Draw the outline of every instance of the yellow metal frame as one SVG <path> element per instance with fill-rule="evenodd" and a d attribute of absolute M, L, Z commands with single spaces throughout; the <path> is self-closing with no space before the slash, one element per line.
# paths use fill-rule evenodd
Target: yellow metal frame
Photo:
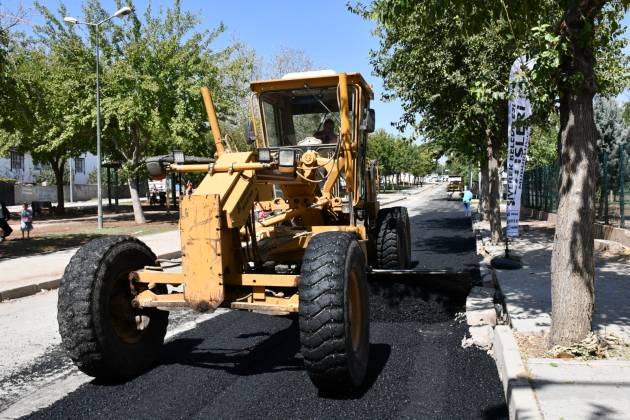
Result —
<path fill-rule="evenodd" d="M 297 312 L 299 299 L 297 293 L 300 278 L 298 274 L 264 273 L 258 265 L 269 260 L 287 264 L 299 264 L 310 239 L 317 234 L 329 231 L 343 231 L 355 233 L 363 251 L 367 255 L 368 231 L 351 216 L 353 206 L 373 211 L 377 206 L 374 185 L 367 185 L 367 199 L 361 200 L 359 188 L 360 170 L 357 159 L 360 142 L 366 141 L 367 133 L 359 132 L 360 120 L 374 93 L 359 73 L 342 74 L 338 75 L 285 80 L 256 81 L 251 84 L 252 94 L 250 105 L 257 144 L 266 144 L 264 129 L 260 132 L 254 102 L 259 94 L 267 91 L 314 87 L 338 87 L 341 124 L 338 157 L 326 158 L 313 149 L 303 153 L 295 168 L 279 168 L 277 164 L 256 162 L 253 152 L 230 153 L 225 149 L 211 95 L 207 88 L 201 90 L 217 150 L 215 163 L 209 164 L 172 164 L 166 169 L 171 172 L 201 172 L 207 174 L 192 195 L 182 198 L 180 210 L 180 232 L 182 255 L 181 272 L 163 272 L 160 267 L 149 267 L 130 273 L 130 282 L 137 292 L 132 304 L 137 307 L 177 307 L 191 306 L 199 310 L 211 310 L 221 305 L 239 309 L 257 310 L 272 313 Z M 356 123 L 350 124 L 348 86 L 357 89 L 353 105 Z M 343 176 L 350 201 L 344 203 L 344 197 L 336 196 L 336 189 Z M 255 208 L 276 213 L 254 222 L 253 212 Z M 165 284 L 183 287 L 183 292 L 167 294 L 162 293 Z M 282 189 L 284 197 L 274 197 L 273 185 Z M 320 169 L 326 171 L 326 180 L 319 183 Z M 378 180 L 371 174 L 371 183 Z"/>

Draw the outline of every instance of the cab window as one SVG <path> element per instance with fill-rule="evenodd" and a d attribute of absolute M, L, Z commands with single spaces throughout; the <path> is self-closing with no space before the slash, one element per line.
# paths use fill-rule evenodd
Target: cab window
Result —
<path fill-rule="evenodd" d="M 323 144 L 336 144 L 340 126 L 339 108 L 337 101 L 337 85 L 332 87 L 300 89 L 287 91 L 265 92 L 260 97 L 261 105 L 263 112 L 264 128 L 267 147 L 293 146 L 313 137 L 321 140 Z M 350 127 L 354 127 L 355 88 L 348 86 Z"/>

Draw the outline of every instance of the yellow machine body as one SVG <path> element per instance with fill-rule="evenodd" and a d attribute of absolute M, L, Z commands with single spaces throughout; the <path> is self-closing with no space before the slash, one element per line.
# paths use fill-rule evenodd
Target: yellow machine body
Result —
<path fill-rule="evenodd" d="M 166 172 L 204 172 L 205 177 L 192 194 L 183 198 L 180 205 L 181 271 L 168 272 L 157 266 L 133 272 L 130 278 L 137 291 L 133 303 L 135 307 L 166 307 L 191 306 L 199 310 L 212 310 L 220 306 L 277 313 L 297 312 L 299 303 L 297 292 L 300 279 L 299 269 L 304 251 L 312 236 L 325 231 L 346 231 L 355 233 L 367 260 L 370 247 L 370 223 L 375 220 L 379 208 L 376 198 L 377 168 L 366 159 L 367 135 L 373 128 L 373 112 L 368 108 L 374 93 L 359 73 L 296 76 L 284 79 L 252 82 L 251 87 L 251 139 L 255 146 L 255 151 L 231 152 L 222 138 L 210 94 L 204 87 L 202 93 L 217 148 L 216 161 L 210 164 L 169 164 Z M 314 124 L 327 119 L 339 121 L 339 131 L 334 141 L 326 143 L 309 134 L 299 139 Z M 164 284 L 171 285 L 181 290 L 166 294 Z"/>

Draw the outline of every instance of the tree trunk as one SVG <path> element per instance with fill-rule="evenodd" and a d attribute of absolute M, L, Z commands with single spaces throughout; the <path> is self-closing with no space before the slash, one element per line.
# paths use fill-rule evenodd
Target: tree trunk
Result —
<path fill-rule="evenodd" d="M 487 147 L 488 184 L 488 198 L 487 202 L 488 210 L 488 218 L 490 225 L 492 243 L 496 244 L 501 242 L 503 239 L 500 212 L 500 187 L 499 164 L 498 155 L 500 146 L 499 139 L 491 133 L 487 133 Z"/>
<path fill-rule="evenodd" d="M 65 213 L 65 208 L 64 183 L 64 173 L 65 159 L 61 159 L 61 161 L 56 161 L 52 159 L 48 162 L 51 164 L 51 168 L 54 174 L 57 192 L 57 206 L 56 211 L 59 213 Z"/>
<path fill-rule="evenodd" d="M 489 180 L 488 163 L 486 159 L 483 159 L 480 164 L 481 185 L 481 189 L 479 193 L 480 199 L 480 203 L 481 207 L 480 211 L 483 216 L 484 220 L 489 220 L 490 217 L 488 204 L 489 200 Z"/>
<path fill-rule="evenodd" d="M 135 222 L 138 224 L 142 224 L 146 222 L 146 221 L 141 205 L 140 200 L 139 193 L 136 187 L 135 179 L 128 177 L 128 182 L 133 209 Z"/>
<path fill-rule="evenodd" d="M 597 8 L 591 1 L 569 2 L 563 27 L 569 40 L 569 52 L 561 58 L 561 68 L 566 80 L 581 80 L 577 86 L 562 85 L 560 89 L 560 118 L 561 148 L 559 202 L 551 265 L 552 320 L 549 345 L 569 345 L 584 339 L 591 329 L 594 301 L 594 239 L 593 224 L 595 220 L 595 194 L 597 159 L 596 153 L 597 139 L 592 100 L 596 90 L 593 71 L 592 33 L 586 27 L 592 27 Z"/>

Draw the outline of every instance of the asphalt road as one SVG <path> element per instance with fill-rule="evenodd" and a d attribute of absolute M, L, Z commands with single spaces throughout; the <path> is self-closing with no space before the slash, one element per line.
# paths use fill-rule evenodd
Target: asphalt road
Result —
<path fill-rule="evenodd" d="M 365 387 L 347 399 L 336 399 L 318 394 L 301 365 L 296 317 L 274 317 L 245 312 L 228 312 L 201 323 L 195 328 L 176 335 L 165 345 L 161 363 L 153 369 L 125 383 L 85 383 L 48 407 L 30 414 L 29 418 L 135 418 L 167 419 L 176 418 L 425 418 L 430 419 L 507 418 L 507 411 L 501 386 L 493 360 L 482 350 L 460 347 L 467 327 L 455 314 L 462 309 L 464 296 L 447 296 L 424 289 L 419 283 L 382 278 L 371 282 L 371 342 L 368 380 Z M 449 238 L 470 238 L 459 203 L 444 201 L 443 187 L 427 189 L 395 205 L 408 206 L 412 220 L 414 249 L 423 267 L 457 270 L 474 268 L 474 243 Z M 61 354 L 55 354 L 51 364 L 65 363 Z M 21 369 L 38 370 L 36 364 Z M 0 379 L 0 388 L 10 384 Z M 12 378 L 19 380 L 19 370 Z M 437 219 L 443 223 L 436 228 Z"/>

